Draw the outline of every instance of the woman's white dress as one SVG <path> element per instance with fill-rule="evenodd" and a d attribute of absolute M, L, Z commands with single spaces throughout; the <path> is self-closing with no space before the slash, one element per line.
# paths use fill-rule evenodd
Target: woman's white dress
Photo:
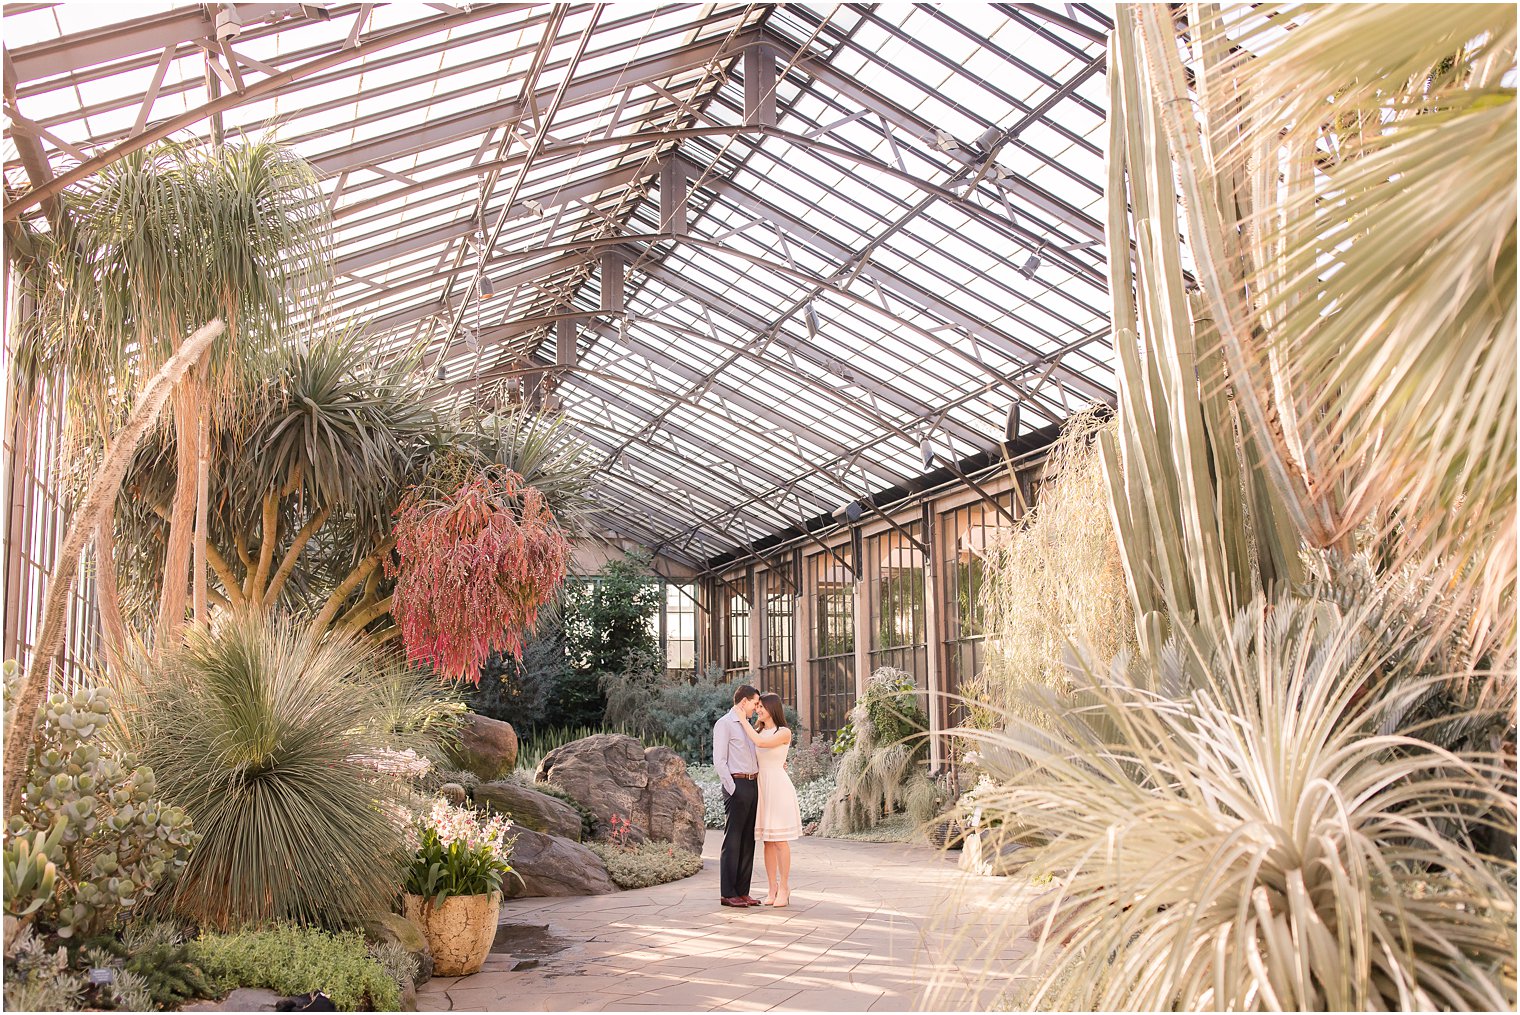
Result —
<path fill-rule="evenodd" d="M 790 744 L 770 748 L 762 743 L 757 751 L 759 769 L 758 774 L 758 802 L 755 837 L 757 841 L 784 841 L 800 838 L 802 834 L 800 810 L 795 789 L 786 770 Z M 762 738 L 773 738 L 778 730 L 772 729 L 761 733 Z"/>

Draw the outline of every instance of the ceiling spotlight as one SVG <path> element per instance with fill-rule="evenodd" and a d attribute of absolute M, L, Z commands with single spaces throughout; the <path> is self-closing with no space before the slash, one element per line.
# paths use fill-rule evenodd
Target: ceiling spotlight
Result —
<path fill-rule="evenodd" d="M 544 205 L 536 199 L 528 198 L 523 201 L 523 204 L 537 217 L 543 218 L 546 214 Z"/>
<path fill-rule="evenodd" d="M 438 381 L 443 382 L 447 380 L 447 365 L 440 359 L 436 366 L 435 375 Z"/>
<path fill-rule="evenodd" d="M 466 328 L 464 334 L 464 341 L 467 348 L 472 351 L 479 351 L 481 343 L 478 331 L 474 328 Z"/>
<path fill-rule="evenodd" d="M 1002 131 L 995 125 L 991 126 L 979 136 L 976 142 L 978 148 L 985 152 L 991 151 L 995 144 L 1001 139 Z"/>
<path fill-rule="evenodd" d="M 936 453 L 936 451 L 929 437 L 924 437 L 921 441 L 920 448 L 923 466 L 926 470 L 932 466 Z"/>
<path fill-rule="evenodd" d="M 819 318 L 814 303 L 810 302 L 805 306 L 805 319 L 809 332 L 810 336 L 816 338 L 820 327 Z"/>
<path fill-rule="evenodd" d="M 1027 279 L 1033 279 L 1042 262 L 1038 252 L 1030 256 L 1023 265 L 1016 270 Z"/>
<path fill-rule="evenodd" d="M 483 300 L 492 298 L 495 294 L 494 285 L 488 276 L 481 275 L 477 288 L 479 298 Z"/>
<path fill-rule="evenodd" d="M 852 523 L 858 521 L 864 513 L 864 509 L 862 505 L 859 501 L 853 501 L 845 506 L 844 513 L 847 520 Z"/>

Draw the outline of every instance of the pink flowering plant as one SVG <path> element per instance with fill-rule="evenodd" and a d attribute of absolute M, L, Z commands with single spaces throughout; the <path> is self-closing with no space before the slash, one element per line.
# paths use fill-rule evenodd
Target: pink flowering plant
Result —
<path fill-rule="evenodd" d="M 439 799 L 416 824 L 416 849 L 407 875 L 405 892 L 429 898 L 435 907 L 441 906 L 449 897 L 486 894 L 500 890 L 503 877 L 513 872 L 509 862 L 515 837 L 509 836 L 510 821 L 499 815 L 483 818 L 473 811 L 455 807 Z"/>
<path fill-rule="evenodd" d="M 415 489 L 397 511 L 395 558 L 385 560 L 385 573 L 396 581 L 391 611 L 399 627 L 409 661 L 430 666 L 443 677 L 479 683 L 480 669 L 495 651 L 521 658 L 525 638 L 564 580 L 571 555 L 570 543 L 551 512 L 543 494 L 513 471 L 494 466 L 469 478 L 453 492 L 437 496 Z"/>

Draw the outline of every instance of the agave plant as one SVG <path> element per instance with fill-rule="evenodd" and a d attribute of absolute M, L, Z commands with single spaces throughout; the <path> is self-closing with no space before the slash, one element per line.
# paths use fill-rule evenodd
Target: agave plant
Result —
<path fill-rule="evenodd" d="M 185 643 L 155 663 L 139 659 L 130 678 L 121 680 L 125 700 L 117 719 L 123 735 L 155 773 L 162 794 L 189 811 L 203 837 L 167 898 L 174 911 L 198 924 L 221 929 L 278 920 L 332 926 L 349 924 L 387 906 L 402 881 L 404 814 L 396 804 L 405 784 L 376 776 L 370 758 L 409 748 L 422 755 L 440 727 L 416 720 L 417 705 L 398 693 L 363 642 L 336 633 L 314 645 L 301 626 L 287 620 L 242 615 L 212 630 L 196 626 Z"/>
<path fill-rule="evenodd" d="M 1073 1010 L 1285 1010 L 1506 1009 L 1515 1006 L 1514 861 L 1478 853 L 1448 838 L 1440 826 L 1453 820 L 1511 828 L 1516 818 L 1514 776 L 1497 753 L 1448 751 L 1402 729 L 1378 732 L 1389 714 L 1389 658 L 1365 611 L 1344 612 L 1323 600 L 1252 604 L 1223 634 L 1181 624 L 1159 653 L 1105 663 L 1089 658 L 1073 672 L 1082 707 L 1056 711 L 1053 731 L 966 734 L 1025 762 L 1008 781 L 978 795 L 978 805 L 1026 844 L 1024 876 L 1052 886 L 1035 907 L 1030 933 L 1035 945 L 1020 971 L 1031 976 L 1028 1007 Z M 991 936 L 987 955 L 1008 943 L 1004 935 Z"/>

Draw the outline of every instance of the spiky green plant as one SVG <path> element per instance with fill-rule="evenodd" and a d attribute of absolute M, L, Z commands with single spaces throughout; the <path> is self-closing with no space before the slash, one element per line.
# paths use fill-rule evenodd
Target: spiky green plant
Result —
<path fill-rule="evenodd" d="M 225 929 L 279 920 L 328 926 L 344 925 L 385 907 L 401 884 L 402 821 L 394 802 L 402 787 L 366 769 L 363 759 L 407 743 L 395 730 L 395 707 L 377 686 L 373 654 L 360 640 L 334 635 L 314 645 L 299 626 L 286 620 L 236 616 L 214 631 L 196 627 L 184 646 L 141 668 L 126 685 L 132 698 L 118 716 L 125 735 L 155 772 L 165 797 L 188 809 L 203 837 L 168 897 L 174 912 L 203 926 Z"/>
<path fill-rule="evenodd" d="M 1389 712 L 1387 652 L 1366 611 L 1344 612 L 1327 602 L 1286 600 L 1250 606 L 1222 633 L 1180 623 L 1160 652 L 1107 664 L 1091 658 L 1073 672 L 1084 707 L 1059 713 L 1052 733 L 1025 740 L 1002 733 L 969 734 L 1025 758 L 1024 772 L 980 795 L 978 804 L 1021 829 L 1027 877 L 1054 885 L 1035 911 L 1028 960 L 1030 1007 L 1075 1010 L 1286 1010 L 1501 1009 L 1515 1006 L 1515 864 L 1456 845 L 1439 826 L 1454 819 L 1512 827 L 1516 818 L 1514 777 L 1501 754 L 1446 751 L 1407 731 L 1378 732 Z M 989 950 L 1007 944 L 994 934 Z"/>

